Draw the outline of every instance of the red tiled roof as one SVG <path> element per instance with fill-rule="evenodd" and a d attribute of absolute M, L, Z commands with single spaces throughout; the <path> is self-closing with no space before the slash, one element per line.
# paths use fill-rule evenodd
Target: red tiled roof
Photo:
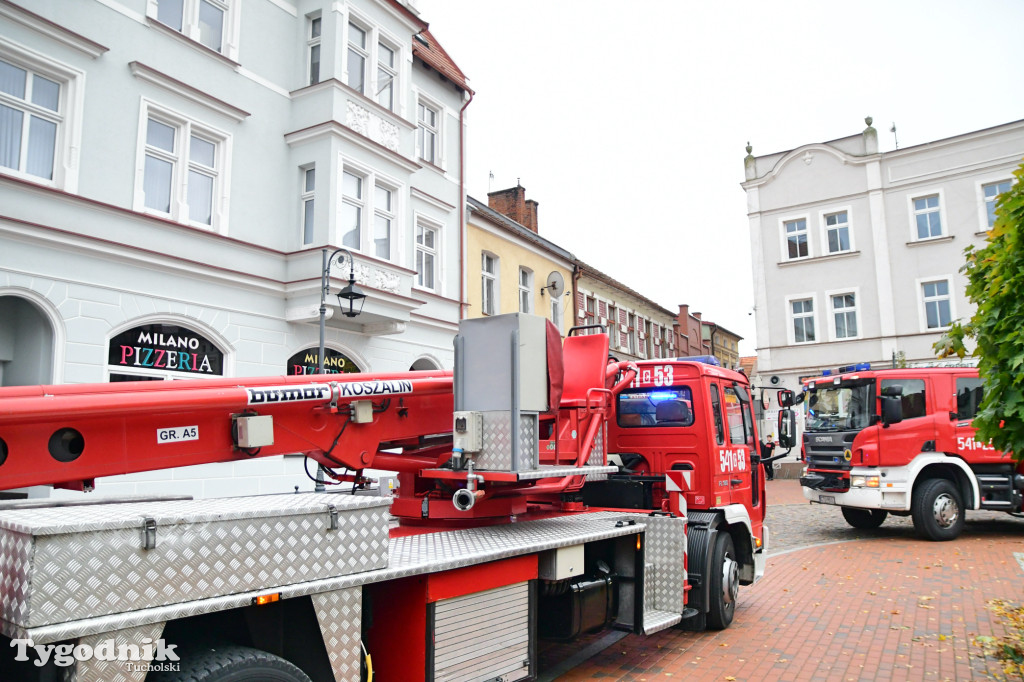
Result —
<path fill-rule="evenodd" d="M 473 94 L 465 75 L 454 62 L 448 54 L 428 30 L 424 29 L 418 36 L 414 36 L 412 42 L 414 56 L 418 57 L 425 63 L 436 70 L 466 92 Z M 427 43 L 422 42 L 420 38 Z"/>

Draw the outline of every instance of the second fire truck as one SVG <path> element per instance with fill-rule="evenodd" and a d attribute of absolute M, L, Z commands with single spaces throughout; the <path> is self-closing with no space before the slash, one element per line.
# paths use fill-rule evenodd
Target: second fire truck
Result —
<path fill-rule="evenodd" d="M 984 390 L 976 367 L 936 367 L 874 370 L 850 366 L 831 375 L 805 380 L 803 396 L 806 418 L 802 445 L 806 471 L 800 480 L 806 500 L 839 507 L 849 525 L 866 530 L 880 526 L 889 514 L 912 516 L 916 533 L 929 540 L 950 540 L 962 533 L 966 510 L 994 510 L 1020 515 L 1024 490 L 1024 464 L 976 439 L 973 423 Z M 796 417 L 791 409 L 783 412 L 781 421 L 791 424 Z"/>

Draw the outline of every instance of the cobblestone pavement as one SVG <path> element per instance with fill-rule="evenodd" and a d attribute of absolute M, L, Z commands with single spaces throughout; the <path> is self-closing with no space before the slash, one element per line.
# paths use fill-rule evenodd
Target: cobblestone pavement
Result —
<path fill-rule="evenodd" d="M 1024 520 L 997 513 L 973 512 L 960 539 L 939 543 L 916 539 L 909 518 L 889 517 L 879 530 L 858 531 L 847 526 L 838 509 L 801 503 L 797 481 L 772 481 L 768 491 L 771 547 L 765 578 L 756 585 L 741 589 L 735 622 L 722 632 L 693 633 L 670 629 L 645 638 L 628 634 L 557 679 L 562 680 L 648 681 L 677 679 L 738 681 L 761 680 L 858 682 L 880 680 L 975 680 L 997 675 L 997 664 L 982 657 L 970 639 L 977 634 L 1002 634 L 1001 627 L 985 607 L 993 597 L 1024 602 Z"/>

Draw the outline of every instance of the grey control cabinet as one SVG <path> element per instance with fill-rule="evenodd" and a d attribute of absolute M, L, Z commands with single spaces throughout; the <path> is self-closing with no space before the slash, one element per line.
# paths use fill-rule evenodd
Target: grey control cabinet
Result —
<path fill-rule="evenodd" d="M 480 452 L 470 453 L 477 469 L 500 471 L 534 471 L 538 465 L 538 414 L 548 410 L 547 320 L 538 316 L 517 313 L 463 321 L 455 341 L 455 412 L 479 412 L 483 419 L 482 446 Z"/>

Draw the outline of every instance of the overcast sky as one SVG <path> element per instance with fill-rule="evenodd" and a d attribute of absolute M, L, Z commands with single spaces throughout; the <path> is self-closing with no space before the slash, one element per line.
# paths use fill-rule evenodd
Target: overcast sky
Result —
<path fill-rule="evenodd" d="M 861 133 L 865 116 L 873 116 L 882 151 L 894 149 L 893 122 L 901 148 L 1024 118 L 1024 0 L 751 1 L 687 0 L 416 0 L 422 19 L 468 77 L 476 95 L 468 110 L 468 192 L 485 203 L 487 192 L 522 184 L 529 198 L 538 201 L 540 234 L 673 312 L 680 303 L 744 337 L 741 353 L 754 354 L 754 303 L 742 163 L 748 139 L 756 156 Z"/>

